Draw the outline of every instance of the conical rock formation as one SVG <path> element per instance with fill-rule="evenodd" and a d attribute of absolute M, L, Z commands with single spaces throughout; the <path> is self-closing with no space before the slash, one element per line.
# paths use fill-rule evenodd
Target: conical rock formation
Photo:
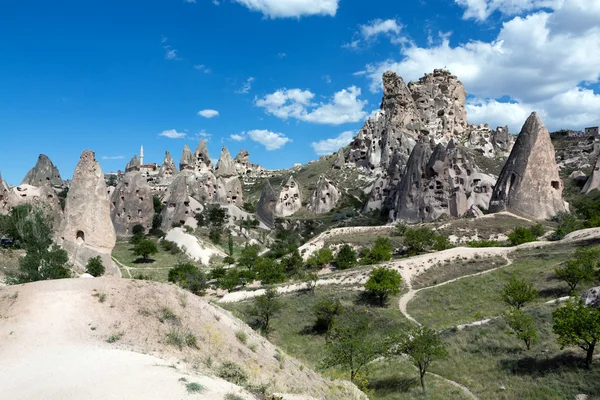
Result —
<path fill-rule="evenodd" d="M 26 175 L 21 184 L 22 185 L 40 186 L 49 185 L 55 187 L 63 187 L 63 181 L 57 168 L 47 156 L 43 154 L 40 154 L 36 164 Z"/>
<path fill-rule="evenodd" d="M 202 139 L 199 144 L 196 150 L 194 155 L 195 161 L 195 166 L 196 170 L 200 171 L 205 170 L 212 170 L 213 168 L 208 149 L 206 139 Z"/>
<path fill-rule="evenodd" d="M 217 178 L 222 177 L 228 178 L 229 177 L 237 176 L 236 166 L 227 148 L 223 146 L 220 156 L 215 169 L 215 175 Z"/>
<path fill-rule="evenodd" d="M 314 213 L 320 214 L 327 213 L 334 209 L 340 199 L 340 195 L 338 190 L 331 181 L 327 180 L 324 176 L 321 176 L 312 197 L 310 208 Z"/>
<path fill-rule="evenodd" d="M 294 179 L 291 175 L 286 184 L 281 190 L 275 209 L 275 215 L 279 217 L 285 217 L 293 215 L 302 208 L 302 196 L 300 188 L 297 182 Z"/>
<path fill-rule="evenodd" d="M 110 216 L 110 202 L 102 171 L 92 151 L 84 150 L 75 170 L 66 201 L 64 216 L 58 236 L 58 240 L 69 254 L 71 262 L 76 266 L 83 269 L 90 258 L 100 255 L 109 274 L 119 275 L 118 269 L 112 264 L 111 253 L 116 243 L 116 234 Z"/>
<path fill-rule="evenodd" d="M 591 175 L 587 180 L 581 192 L 587 194 L 594 190 L 600 190 L 600 157 L 598 157 Z"/>
<path fill-rule="evenodd" d="M 180 169 L 181 171 L 188 170 L 194 170 L 195 166 L 194 156 L 191 151 L 189 147 L 185 144 L 181 159 L 180 160 Z"/>
<path fill-rule="evenodd" d="M 138 224 L 144 226 L 146 234 L 151 229 L 154 212 L 152 192 L 149 184 L 139 171 L 133 171 L 125 174 L 122 180 L 112 192 L 111 197 L 111 219 L 117 235 L 122 236 L 127 236 L 132 235 L 133 227 Z"/>
<path fill-rule="evenodd" d="M 133 157 L 127 165 L 126 164 L 125 172 L 140 171 L 140 167 L 141 167 L 140 161 L 137 156 L 138 155 L 134 155 Z"/>
<path fill-rule="evenodd" d="M 510 155 L 499 177 L 490 202 L 490 211 L 495 212 L 507 210 L 537 219 L 546 219 L 560 212 L 568 210 L 568 206 L 563 200 L 562 196 L 563 184 L 559 176 L 558 169 L 555 159 L 555 151 L 548 131 L 534 111 L 526 121 L 517 139 Z"/>
<path fill-rule="evenodd" d="M 176 176 L 169 188 L 165 196 L 166 202 L 165 206 L 162 212 L 162 223 L 161 228 L 164 232 L 168 232 L 173 226 L 173 224 L 184 225 L 189 219 L 194 217 L 195 208 L 199 207 L 196 201 L 189 196 L 187 180 L 188 176 L 187 173 L 183 173 Z"/>
<path fill-rule="evenodd" d="M 170 183 L 173 178 L 178 172 L 177 168 L 171 155 L 168 150 L 165 153 L 165 157 L 159 171 L 158 178 L 160 184 L 166 184 Z"/>
<path fill-rule="evenodd" d="M 266 179 L 261 192 L 261 195 L 259 201 L 257 205 L 256 214 L 257 219 L 268 227 L 273 229 L 274 225 L 274 220 L 275 208 L 278 200 L 276 195 L 269 181 Z"/>

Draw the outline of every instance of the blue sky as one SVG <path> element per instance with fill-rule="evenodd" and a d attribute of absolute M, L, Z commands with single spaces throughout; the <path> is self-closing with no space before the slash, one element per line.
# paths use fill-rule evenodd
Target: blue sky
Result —
<path fill-rule="evenodd" d="M 211 156 L 217 159 L 224 144 L 234 156 L 241 149 L 249 150 L 251 161 L 275 169 L 309 161 L 346 144 L 371 112 L 380 107 L 380 73 L 391 68 L 410 81 L 435 68 L 447 67 L 463 81 L 469 94 L 469 122 L 507 125 L 516 133 L 530 111 L 537 110 L 551 129 L 582 127 L 600 124 L 600 26 L 600 1 L 578 0 L 368 0 L 161 0 L 152 2 L 135 0 L 67 0 L 59 2 L 23 0 L 1 5 L 0 18 L 0 171 L 7 182 L 17 185 L 43 152 L 55 162 L 64 178 L 70 178 L 81 153 L 86 148 L 95 151 L 104 171 L 118 171 L 144 145 L 147 162 L 161 163 L 166 149 L 178 161 L 185 143 L 194 150 L 200 138 L 208 137 Z"/>

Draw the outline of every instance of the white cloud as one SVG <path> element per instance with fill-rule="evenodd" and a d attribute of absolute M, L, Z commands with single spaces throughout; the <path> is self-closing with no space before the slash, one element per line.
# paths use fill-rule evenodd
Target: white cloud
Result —
<path fill-rule="evenodd" d="M 255 105 L 259 107 L 265 108 L 265 112 L 285 120 L 289 118 L 294 118 L 302 121 L 320 124 L 324 124 L 337 125 L 345 123 L 356 122 L 362 120 L 367 114 L 363 109 L 367 101 L 358 99 L 362 91 L 355 85 L 334 94 L 329 103 L 312 103 L 315 94 L 307 90 L 295 89 L 281 89 L 262 98 L 255 99 Z"/>
<path fill-rule="evenodd" d="M 278 52 L 277 58 L 282 59 L 288 56 L 287 55 L 285 52 L 280 52 L 279 54 Z"/>
<path fill-rule="evenodd" d="M 245 6 L 251 10 L 261 12 L 265 17 L 272 18 L 298 18 L 304 16 L 318 15 L 335 16 L 338 8 L 338 4 L 340 0 L 233 0 Z"/>
<path fill-rule="evenodd" d="M 202 64 L 197 64 L 199 65 L 194 65 L 194 69 L 195 69 L 208 74 L 209 73 L 212 71 L 209 68 Z"/>
<path fill-rule="evenodd" d="M 166 130 L 160 133 L 159 136 L 166 137 L 172 139 L 181 139 L 186 137 L 186 133 L 178 132 L 174 129 L 170 129 L 172 130 Z"/>
<path fill-rule="evenodd" d="M 397 20 L 393 19 L 381 20 L 383 19 L 377 19 L 368 22 L 367 24 L 359 25 L 358 31 L 354 33 L 353 40 L 348 43 L 346 43 L 341 47 L 352 50 L 358 50 L 370 44 L 379 36 L 384 35 L 388 37 L 392 43 L 397 44 L 404 43 L 407 39 L 400 36 L 402 25 Z"/>
<path fill-rule="evenodd" d="M 256 79 L 253 77 L 249 77 L 240 89 L 235 91 L 235 93 L 240 94 L 248 94 L 252 87 L 252 82 Z"/>
<path fill-rule="evenodd" d="M 209 109 L 205 109 L 198 112 L 198 115 L 208 119 L 219 116 L 219 112 L 216 110 Z"/>
<path fill-rule="evenodd" d="M 507 96 L 524 110 L 535 109 L 542 116 L 546 115 L 550 129 L 556 129 L 577 124 L 599 124 L 600 113 L 581 112 L 560 100 L 568 98 L 582 102 L 579 108 L 586 108 L 586 104 L 596 104 L 599 94 L 582 86 L 582 82 L 597 83 L 600 78 L 600 24 L 600 2 L 589 2 L 585 0 L 572 0 L 559 4 L 553 12 L 540 11 L 524 17 L 518 16 L 504 23 L 493 41 L 472 41 L 452 47 L 446 37 L 440 43 L 431 47 L 420 47 L 412 43 L 401 50 L 402 57 L 399 61 L 388 60 L 366 66 L 367 75 L 371 82 L 370 88 L 374 93 L 380 90 L 382 73 L 387 70 L 395 71 L 407 81 L 418 79 L 424 72 L 445 66 L 462 80 L 468 93 L 480 99 L 498 99 Z M 494 119 L 500 107 L 495 101 L 479 100 L 479 108 L 472 109 L 468 120 L 475 122 L 487 113 Z M 505 119 L 513 119 L 514 115 L 507 115 Z M 514 109 L 514 105 L 506 107 Z"/>
<path fill-rule="evenodd" d="M 240 142 L 245 140 L 247 138 L 242 134 L 231 134 L 229 139 Z"/>
<path fill-rule="evenodd" d="M 331 79 L 330 75 L 325 75 L 321 78 L 328 84 L 331 84 L 332 83 L 332 79 Z"/>
<path fill-rule="evenodd" d="M 341 148 L 349 144 L 352 140 L 355 134 L 353 131 L 347 131 L 342 133 L 338 136 L 334 138 L 327 139 L 321 140 L 317 142 L 312 142 L 311 145 L 315 151 L 317 155 L 328 155 L 337 152 Z"/>
<path fill-rule="evenodd" d="M 212 2 L 213 4 L 218 6 L 220 3 L 218 0 L 213 0 Z"/>
<path fill-rule="evenodd" d="M 101 159 L 104 160 L 119 160 L 124 159 L 124 156 L 102 156 Z"/>
<path fill-rule="evenodd" d="M 208 140 L 211 136 L 212 138 L 212 134 L 205 132 L 207 131 L 203 129 L 195 134 L 196 139 L 204 138 Z"/>
<path fill-rule="evenodd" d="M 194 3 L 195 5 L 196 1 L 197 0 L 184 0 L 184 3 Z"/>
<path fill-rule="evenodd" d="M 455 3 L 464 8 L 463 19 L 474 19 L 480 21 L 484 21 L 492 14 L 497 11 L 506 16 L 518 15 L 524 12 L 545 8 L 554 8 L 560 6 L 564 0 L 455 0 Z"/>
<path fill-rule="evenodd" d="M 168 40 L 164 35 L 161 39 L 162 46 L 165 51 L 165 59 L 170 60 L 181 60 L 178 55 L 178 51 L 171 46 L 166 44 Z"/>
<path fill-rule="evenodd" d="M 248 138 L 256 142 L 261 144 L 269 151 L 280 149 L 282 147 L 287 143 L 293 140 L 280 133 L 277 133 L 266 130 L 252 130 L 247 132 L 243 132 L 240 134 L 232 134 L 228 137 L 232 140 L 240 142 L 245 140 Z"/>

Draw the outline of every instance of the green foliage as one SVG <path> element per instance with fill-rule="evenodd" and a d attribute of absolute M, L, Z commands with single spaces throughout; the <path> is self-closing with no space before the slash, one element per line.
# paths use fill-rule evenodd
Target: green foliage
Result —
<path fill-rule="evenodd" d="M 144 235 L 145 231 L 145 230 L 144 226 L 140 224 L 137 224 L 133 226 L 132 230 L 132 234 L 135 235 Z"/>
<path fill-rule="evenodd" d="M 174 255 L 180 254 L 182 252 L 177 243 L 163 239 L 163 240 L 160 241 L 160 246 L 166 251 Z"/>
<path fill-rule="evenodd" d="M 501 298 L 507 305 L 519 310 L 526 304 L 538 297 L 538 293 L 533 284 L 518 279 L 513 275 L 510 280 L 506 283 L 501 292 Z"/>
<path fill-rule="evenodd" d="M 333 251 L 329 248 L 321 248 L 311 255 L 309 259 L 308 258 L 307 263 L 310 267 L 317 268 L 322 268 L 326 265 L 330 263 L 334 260 Z"/>
<path fill-rule="evenodd" d="M 252 271 L 257 262 L 260 257 L 259 255 L 260 247 L 259 245 L 246 245 L 242 250 L 238 259 L 238 266 L 247 268 L 247 269 Z"/>
<path fill-rule="evenodd" d="M 248 339 L 248 335 L 245 331 L 241 330 L 237 330 L 235 335 L 236 337 L 241 343 L 246 344 Z"/>
<path fill-rule="evenodd" d="M 160 237 L 164 235 L 164 233 L 160 228 L 162 224 L 162 215 L 156 212 L 153 216 L 151 229 L 149 233 L 153 235 L 154 236 Z"/>
<path fill-rule="evenodd" d="M 153 203 L 154 213 L 156 214 L 160 214 L 162 211 L 164 207 L 164 206 L 161 200 L 158 196 L 154 195 L 153 198 Z"/>
<path fill-rule="evenodd" d="M 221 365 L 217 371 L 217 376 L 227 381 L 239 386 L 243 386 L 249 381 L 249 377 L 246 371 L 239 365 L 233 362 L 229 361 L 224 361 Z"/>
<path fill-rule="evenodd" d="M 408 225 L 403 221 L 398 221 L 396 225 L 394 235 L 397 236 L 404 236 L 409 228 L 408 229 Z"/>
<path fill-rule="evenodd" d="M 231 265 L 235 264 L 236 261 L 234 257 L 230 256 L 228 256 L 223 259 L 223 263 L 228 264 L 226 265 Z"/>
<path fill-rule="evenodd" d="M 220 266 L 212 269 L 209 273 L 209 277 L 212 279 L 220 279 L 226 275 L 228 270 L 221 266 Z"/>
<path fill-rule="evenodd" d="M 86 272 L 91 275 L 95 277 L 97 277 L 102 276 L 105 272 L 105 268 L 103 264 L 100 256 L 95 256 L 97 257 L 90 258 L 87 263 L 86 268 Z"/>
<path fill-rule="evenodd" d="M 513 231 L 508 234 L 508 238 L 511 245 L 516 246 L 525 243 L 535 241 L 537 237 L 534 232 L 530 228 L 520 227 L 516 227 Z"/>
<path fill-rule="evenodd" d="M 200 227 L 205 226 L 206 222 L 204 214 L 200 213 L 195 213 L 194 218 L 195 218 L 197 222 L 197 226 Z"/>
<path fill-rule="evenodd" d="M 145 235 L 137 233 L 139 234 L 135 234 L 129 239 L 129 243 L 135 245 L 139 243 L 144 240 L 144 236 Z"/>
<path fill-rule="evenodd" d="M 108 343 L 114 343 L 120 340 L 124 334 L 123 332 L 119 332 L 111 335 L 107 340 Z"/>
<path fill-rule="evenodd" d="M 292 252 L 286 256 L 282 258 L 281 262 L 287 275 L 296 275 L 300 273 L 300 271 L 304 264 L 304 260 L 297 249 Z"/>
<path fill-rule="evenodd" d="M 189 263 L 184 264 L 180 264 L 169 270 L 168 281 L 175 283 L 184 289 L 188 290 L 194 294 L 199 295 L 203 295 L 208 287 L 206 275 L 194 265 Z"/>
<path fill-rule="evenodd" d="M 106 180 L 106 185 L 109 186 L 116 187 L 117 183 L 117 176 L 111 174 L 108 178 L 107 182 Z"/>
<path fill-rule="evenodd" d="M 283 307 L 283 303 L 280 300 L 276 288 L 268 288 L 264 295 L 256 297 L 252 308 L 250 311 L 250 315 L 256 319 L 257 324 L 264 334 L 265 334 L 266 338 L 271 331 L 271 320 L 280 313 Z"/>
<path fill-rule="evenodd" d="M 538 343 L 538 330 L 535 325 L 535 320 L 526 314 L 521 310 L 511 308 L 504 316 L 505 321 L 510 329 L 506 334 L 514 334 L 517 338 L 525 343 L 527 350 L 531 350 L 531 345 Z"/>
<path fill-rule="evenodd" d="M 229 392 L 231 393 L 227 393 L 224 397 L 224 400 L 243 400 L 245 399 L 235 393 Z"/>
<path fill-rule="evenodd" d="M 205 388 L 201 385 L 197 383 L 193 382 L 191 382 L 186 384 L 186 388 L 188 392 L 188 393 L 192 394 L 194 393 L 198 393 L 202 392 Z"/>
<path fill-rule="evenodd" d="M 135 244 L 133 252 L 134 256 L 142 256 L 143 261 L 147 261 L 149 256 L 158 253 L 158 248 L 155 242 L 147 239 L 142 239 L 139 243 Z"/>
<path fill-rule="evenodd" d="M 559 240 L 563 239 L 566 235 L 574 231 L 578 230 L 583 229 L 584 223 L 578 219 L 577 219 L 575 215 L 567 213 L 558 213 L 554 218 L 555 221 L 559 223 L 556 229 L 553 233 L 551 237 L 552 240 Z"/>
<path fill-rule="evenodd" d="M 213 243 L 217 244 L 221 243 L 222 229 L 223 228 L 217 227 L 211 227 L 209 231 L 209 238 Z"/>
<path fill-rule="evenodd" d="M 323 368 L 339 367 L 341 370 L 349 372 L 351 381 L 355 382 L 360 373 L 367 370 L 369 363 L 375 359 L 381 352 L 381 344 L 374 340 L 369 339 L 368 336 L 370 325 L 368 316 L 361 312 L 345 312 L 335 319 L 333 326 L 328 337 L 325 350 L 326 354 L 320 365 Z"/>
<path fill-rule="evenodd" d="M 406 228 L 404 234 L 404 244 L 406 247 L 406 252 L 411 256 L 417 255 L 432 250 L 439 251 L 451 248 L 452 246 L 447 237 L 442 235 L 438 234 L 430 228 L 426 227 L 418 227 L 416 228 Z"/>
<path fill-rule="evenodd" d="M 392 258 L 393 247 L 391 245 L 389 238 L 383 237 L 378 237 L 375 242 L 373 248 L 361 254 L 362 258 L 361 263 L 367 265 L 375 264 L 391 260 Z"/>
<path fill-rule="evenodd" d="M 181 351 L 185 346 L 198 349 L 197 339 L 195 335 L 188 331 L 173 327 L 166 335 L 166 343 L 178 347 Z"/>
<path fill-rule="evenodd" d="M 493 240 L 480 240 L 478 241 L 470 241 L 465 244 L 469 247 L 476 248 L 497 247 L 506 247 L 505 243 Z"/>
<path fill-rule="evenodd" d="M 264 284 L 272 284 L 285 282 L 287 279 L 285 272 L 284 266 L 275 260 L 265 257 L 259 257 L 255 265 L 254 269 L 256 273 L 257 278 Z"/>
<path fill-rule="evenodd" d="M 234 248 L 234 244 L 233 237 L 231 233 L 229 233 L 228 238 L 228 246 L 229 256 L 233 256 Z"/>
<path fill-rule="evenodd" d="M 554 323 L 553 328 L 554 333 L 558 336 L 557 342 L 563 347 L 571 345 L 577 346 L 586 352 L 586 366 L 589 368 L 592 364 L 595 347 L 600 339 L 600 309 L 596 308 L 589 308 L 584 306 L 583 301 L 575 301 L 571 300 L 564 306 L 559 308 L 552 313 Z"/>
<path fill-rule="evenodd" d="M 372 270 L 369 276 L 369 278 L 365 285 L 365 290 L 370 293 L 379 298 L 380 306 L 384 306 L 386 300 L 392 295 L 397 295 L 400 291 L 402 281 L 402 277 L 397 271 L 384 267 L 380 267 Z"/>
<path fill-rule="evenodd" d="M 353 267 L 357 262 L 357 255 L 353 248 L 347 244 L 344 244 L 340 249 L 337 254 L 335 259 L 335 263 L 338 269 L 344 270 Z"/>
<path fill-rule="evenodd" d="M 322 297 L 313 305 L 313 311 L 316 319 L 314 326 L 315 331 L 328 334 L 332 326 L 335 318 L 343 312 L 343 307 L 339 299 L 336 299 L 328 297 Z"/>
<path fill-rule="evenodd" d="M 256 203 L 248 201 L 247 201 L 243 203 L 242 208 L 242 209 L 251 214 L 257 213 L 256 212 Z"/>
<path fill-rule="evenodd" d="M 593 281 L 596 270 L 600 264 L 600 249 L 594 248 L 578 247 L 575 252 L 574 258 L 566 262 L 564 266 L 556 268 L 554 272 L 557 279 L 565 281 L 568 285 L 571 291 L 573 293 L 579 283 Z"/>
<path fill-rule="evenodd" d="M 69 190 L 68 186 L 67 188 L 66 186 L 62 191 L 57 194 L 61 208 L 64 211 L 66 204 L 66 198 L 68 194 Z"/>
<path fill-rule="evenodd" d="M 425 326 L 417 326 L 411 330 L 408 334 L 402 336 L 398 343 L 390 349 L 392 354 L 406 354 L 411 359 L 413 363 L 419 370 L 421 387 L 425 392 L 425 386 L 424 377 L 432 362 L 439 360 L 445 360 L 448 356 L 448 352 L 444 343 L 439 333 Z"/>

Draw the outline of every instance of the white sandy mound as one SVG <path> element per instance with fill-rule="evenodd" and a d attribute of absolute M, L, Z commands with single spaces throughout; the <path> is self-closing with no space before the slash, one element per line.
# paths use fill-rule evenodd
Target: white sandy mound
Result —
<path fill-rule="evenodd" d="M 213 256 L 226 257 L 226 254 L 215 246 L 209 243 L 202 241 L 197 237 L 187 233 L 181 228 L 172 228 L 167 234 L 165 238 L 166 240 L 174 242 L 191 258 L 202 263 L 203 264 L 208 265 L 211 257 Z"/>

